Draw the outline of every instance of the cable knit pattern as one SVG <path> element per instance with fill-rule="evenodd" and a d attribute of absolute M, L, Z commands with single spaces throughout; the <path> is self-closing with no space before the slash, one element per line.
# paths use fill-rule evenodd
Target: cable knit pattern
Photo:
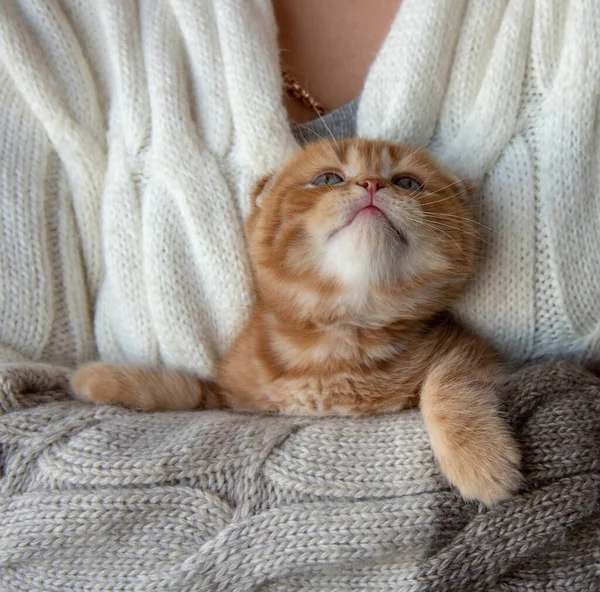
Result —
<path fill-rule="evenodd" d="M 66 400 L 65 371 L 42 365 L 0 365 L 0 437 L 3 471 L 0 480 L 0 588 L 24 592 L 132 590 L 212 591 L 373 590 L 440 592 L 545 590 L 590 592 L 600 585 L 600 380 L 565 362 L 528 367 L 510 378 L 504 388 L 505 409 L 522 446 L 527 487 L 517 497 L 491 509 L 462 501 L 446 485 L 434 463 L 423 421 L 417 411 L 375 418 L 313 420 L 213 412 L 144 414 L 113 407 L 94 407 Z"/>
<path fill-rule="evenodd" d="M 0 261 L 0 342 L 28 358 L 70 365 L 96 357 L 164 364 L 209 375 L 252 307 L 251 276 L 241 229 L 249 207 L 249 186 L 276 165 L 296 146 L 282 103 L 274 16 L 269 0 L 109 0 L 84 4 L 78 0 L 5 0 L 0 4 Z M 600 6 L 596 0 L 405 0 L 368 75 L 358 107 L 356 130 L 361 135 L 428 146 L 452 168 L 481 185 L 478 212 L 489 248 L 478 277 L 459 308 L 461 318 L 495 342 L 507 357 L 525 359 L 549 353 L 568 354 L 581 361 L 600 354 L 600 236 L 598 232 L 600 183 L 598 110 L 600 87 Z"/>
<path fill-rule="evenodd" d="M 251 274 L 242 233 L 252 183 L 279 164 L 296 146 L 281 99 L 275 20 L 269 0 L 1 0 L 0 5 L 0 433 L 0 589 L 20 591 L 111 590 L 235 591 L 344 590 L 548 590 L 586 592 L 599 588 L 599 383 L 594 377 L 565 363 L 533 367 L 513 376 L 506 387 L 506 409 L 523 445 L 527 489 L 522 495 L 489 511 L 460 501 L 438 475 L 418 412 L 367 419 L 304 420 L 219 413 L 143 414 L 67 401 L 66 368 L 32 363 L 42 361 L 68 367 L 91 358 L 164 364 L 209 375 L 252 307 Z M 480 184 L 479 218 L 489 245 L 478 274 L 457 312 L 466 322 L 494 341 L 507 358 L 522 360 L 553 352 L 580 360 L 600 358 L 600 126 L 600 3 L 596 0 L 405 0 L 369 73 L 358 106 L 356 129 L 360 135 L 428 146 L 454 170 Z"/>

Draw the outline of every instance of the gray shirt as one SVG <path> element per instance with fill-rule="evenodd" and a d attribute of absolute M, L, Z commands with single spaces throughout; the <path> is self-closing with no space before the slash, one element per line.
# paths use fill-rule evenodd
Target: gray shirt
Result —
<path fill-rule="evenodd" d="M 355 98 L 354 100 L 330 112 L 323 116 L 303 124 L 296 124 L 293 128 L 293 132 L 296 139 L 302 145 L 322 139 L 339 139 L 356 135 L 356 116 L 359 102 L 359 98 Z"/>

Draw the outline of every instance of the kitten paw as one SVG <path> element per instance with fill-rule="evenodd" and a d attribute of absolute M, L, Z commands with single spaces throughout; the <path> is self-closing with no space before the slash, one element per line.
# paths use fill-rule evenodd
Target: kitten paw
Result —
<path fill-rule="evenodd" d="M 180 371 L 132 365 L 119 365 L 101 362 L 94 362 L 86 365 L 77 370 L 71 379 L 72 388 L 77 398 L 97 404 L 106 404 L 119 405 L 142 411 L 188 410 L 208 407 L 215 408 L 219 405 L 218 397 L 207 389 L 205 384 L 193 375 Z"/>
<path fill-rule="evenodd" d="M 124 386 L 118 370 L 113 366 L 109 364 L 101 362 L 94 362 L 83 366 L 76 371 L 71 379 L 71 385 L 74 393 L 78 399 L 98 404 L 126 404 L 127 402 L 123 400 L 124 394 Z"/>
<path fill-rule="evenodd" d="M 511 497 L 521 485 L 523 480 L 520 470 L 520 453 L 516 441 L 503 429 L 493 436 L 488 437 L 485 441 L 475 439 L 459 446 L 451 446 L 443 453 L 438 455 L 438 462 L 443 473 L 452 485 L 456 487 L 464 499 L 480 501 L 488 505 L 492 505 Z"/>

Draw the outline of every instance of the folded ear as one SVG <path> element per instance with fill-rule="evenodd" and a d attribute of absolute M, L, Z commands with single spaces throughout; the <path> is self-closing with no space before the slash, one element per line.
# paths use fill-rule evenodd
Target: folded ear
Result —
<path fill-rule="evenodd" d="M 461 179 L 458 186 L 461 188 L 461 192 L 463 200 L 470 201 L 475 195 L 477 187 L 465 179 Z"/>
<path fill-rule="evenodd" d="M 465 181 L 463 181 L 466 191 L 469 197 L 473 197 L 476 191 L 476 186 L 473 184 L 469 182 Z"/>
<path fill-rule="evenodd" d="M 268 193 L 271 187 L 274 178 L 274 174 L 268 174 L 260 179 L 255 185 L 251 193 L 252 203 L 260 208 L 264 199 Z"/>

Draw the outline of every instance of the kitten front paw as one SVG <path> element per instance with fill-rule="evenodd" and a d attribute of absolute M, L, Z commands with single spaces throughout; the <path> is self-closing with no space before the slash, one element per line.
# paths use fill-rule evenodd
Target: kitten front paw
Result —
<path fill-rule="evenodd" d="M 452 485 L 456 487 L 464 499 L 481 501 L 487 505 L 492 505 L 509 498 L 519 489 L 523 480 L 520 470 L 520 453 L 516 442 L 503 426 L 480 438 L 466 439 L 462 442 L 447 443 L 436 451 L 441 470 Z"/>
<path fill-rule="evenodd" d="M 124 385 L 122 380 L 120 380 L 120 373 L 116 367 L 110 364 L 102 362 L 95 362 L 84 365 L 75 372 L 71 379 L 71 385 L 74 393 L 78 399 L 98 404 L 127 404 L 124 400 Z"/>

